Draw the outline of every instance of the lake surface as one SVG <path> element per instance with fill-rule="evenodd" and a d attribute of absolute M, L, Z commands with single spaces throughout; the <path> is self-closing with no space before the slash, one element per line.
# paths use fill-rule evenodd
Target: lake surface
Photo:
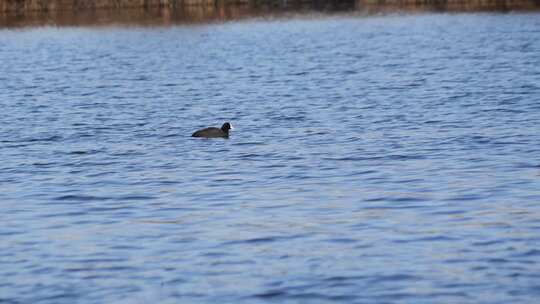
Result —
<path fill-rule="evenodd" d="M 536 303 L 540 295 L 540 13 L 511 14 L 435 14 L 360 16 L 343 14 L 249 19 L 237 22 L 159 27 L 47 27 L 0 31 L 0 206 L 0 303 Z M 229 120 L 236 127 L 229 139 L 209 140 L 189 137 L 198 128 L 220 125 Z"/>

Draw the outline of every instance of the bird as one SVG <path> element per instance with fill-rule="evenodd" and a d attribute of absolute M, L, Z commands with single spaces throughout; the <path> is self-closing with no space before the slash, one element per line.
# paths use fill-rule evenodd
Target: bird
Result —
<path fill-rule="evenodd" d="M 228 138 L 229 136 L 229 130 L 230 130 L 234 129 L 230 123 L 229 122 L 225 122 L 222 126 L 221 128 L 211 127 L 206 128 L 199 130 L 195 132 L 190 136 L 194 137 L 213 138 Z"/>

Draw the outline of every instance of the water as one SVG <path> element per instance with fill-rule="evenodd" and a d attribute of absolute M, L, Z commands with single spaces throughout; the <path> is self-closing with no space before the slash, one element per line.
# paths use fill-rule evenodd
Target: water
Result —
<path fill-rule="evenodd" d="M 162 27 L 52 27 L 0 30 L 0 146 L 0 303 L 536 303 L 540 293 L 540 14 L 507 14 L 432 14 L 359 17 L 354 15 L 302 16 L 291 19 L 249 19 L 237 22 Z M 189 137 L 196 128 L 219 125 L 230 120 L 236 128 L 229 139 L 208 140 Z"/>

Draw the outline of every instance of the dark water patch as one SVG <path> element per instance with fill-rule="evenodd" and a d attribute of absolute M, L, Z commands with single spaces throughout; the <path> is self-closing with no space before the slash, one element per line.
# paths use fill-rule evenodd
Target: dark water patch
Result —
<path fill-rule="evenodd" d="M 395 240 L 392 242 L 399 243 L 408 243 L 427 242 L 454 242 L 460 240 L 459 238 L 450 237 L 446 236 L 431 236 L 429 237 L 414 238 L 406 239 Z"/>
<path fill-rule="evenodd" d="M 234 241 L 229 242 L 225 243 L 228 245 L 243 244 L 251 244 L 268 243 L 277 241 L 281 238 L 277 237 L 262 237 L 260 238 L 256 238 L 244 240 Z"/>
<path fill-rule="evenodd" d="M 156 196 L 146 195 L 126 195 L 124 196 L 120 196 L 116 197 L 116 200 L 123 201 L 129 201 L 146 200 L 153 200 L 157 198 Z"/>
<path fill-rule="evenodd" d="M 278 242 L 283 241 L 287 241 L 303 237 L 303 235 L 292 235 L 288 236 L 281 236 L 261 237 L 249 239 L 230 241 L 223 244 L 225 245 L 239 245 L 244 244 L 251 245 L 264 244 Z"/>
<path fill-rule="evenodd" d="M 56 197 L 55 196 L 54 200 L 63 201 L 79 201 L 83 202 L 90 201 L 104 201 L 112 199 L 112 197 L 105 197 L 86 195 L 64 195 Z"/>
<path fill-rule="evenodd" d="M 98 167 L 105 166 L 113 166 L 121 163 L 119 159 L 118 161 L 85 161 L 67 162 L 62 165 L 63 167 L 84 168 Z M 73 173 L 78 173 L 84 171 L 74 170 L 73 169 Z M 69 159 L 72 160 L 74 159 Z"/>
<path fill-rule="evenodd" d="M 421 160 L 426 158 L 426 156 L 422 155 L 390 155 L 384 157 L 385 159 L 394 160 Z"/>
<path fill-rule="evenodd" d="M 84 216 L 88 215 L 88 212 L 86 211 L 77 211 L 75 212 L 63 212 L 57 213 L 47 214 L 40 216 L 43 218 L 47 218 L 66 217 L 70 217 L 68 218 Z"/>
<path fill-rule="evenodd" d="M 444 201 L 453 202 L 474 201 L 485 199 L 488 197 L 484 195 L 467 194 L 469 195 L 461 195 L 449 198 Z"/>
<path fill-rule="evenodd" d="M 68 154 L 79 155 L 83 155 L 91 153 L 90 151 L 84 151 L 80 150 L 78 151 L 74 151 L 68 152 Z"/>
<path fill-rule="evenodd" d="M 136 208 L 131 206 L 108 206 L 104 207 L 90 207 L 84 210 L 87 212 L 98 213 L 108 213 L 112 211 L 118 211 L 120 210 L 125 211 L 132 210 L 136 210 Z M 117 214 L 119 213 L 114 213 Z"/>
<path fill-rule="evenodd" d="M 76 273 L 83 272 L 81 273 L 92 272 L 113 272 L 124 271 L 128 271 L 132 272 L 137 270 L 138 269 L 134 267 L 124 266 L 101 266 L 93 265 L 90 267 L 80 267 L 68 268 L 64 270 L 67 272 L 72 273 Z"/>
<path fill-rule="evenodd" d="M 249 260 L 245 260 L 241 261 L 217 261 L 212 263 L 212 266 L 226 266 L 245 265 L 252 265 L 257 264 L 253 261 Z"/>
<path fill-rule="evenodd" d="M 363 276 L 357 275 L 359 276 L 335 276 L 329 277 L 324 279 L 324 282 L 327 282 L 332 284 L 348 282 L 356 282 L 369 280 L 372 277 L 368 276 Z"/>
<path fill-rule="evenodd" d="M 49 168 L 54 166 L 57 164 L 55 163 L 40 162 L 36 162 L 31 164 L 34 166 L 39 167 L 49 167 Z"/>
<path fill-rule="evenodd" d="M 416 202 L 420 202 L 425 200 L 425 199 L 418 197 L 400 197 L 388 196 L 386 197 L 379 197 L 367 199 L 364 200 L 364 202 L 372 203 L 373 202 L 394 202 L 401 203 Z"/>
<path fill-rule="evenodd" d="M 43 297 L 39 300 L 45 302 L 50 301 L 54 301 L 52 302 L 59 301 L 74 301 L 81 296 L 81 295 L 74 292 L 62 292 L 57 294 Z"/>
<path fill-rule="evenodd" d="M 20 231 L 0 231 L 0 236 L 12 236 L 24 234 L 26 232 Z"/>
<path fill-rule="evenodd" d="M 352 295 L 341 295 L 335 296 L 319 293 L 311 292 L 313 293 L 294 293 L 283 290 L 271 290 L 259 294 L 255 294 L 250 298 L 255 298 L 265 300 L 272 300 L 276 299 L 285 300 L 289 299 L 290 300 L 313 301 L 330 301 L 334 302 L 345 301 L 350 301 L 355 299 L 356 297 Z"/>
<path fill-rule="evenodd" d="M 486 246 L 499 245 L 504 243 L 504 241 L 502 240 L 491 240 L 489 241 L 481 241 L 472 243 L 473 246 Z"/>
<path fill-rule="evenodd" d="M 125 260 L 124 259 L 116 258 L 82 258 L 84 259 L 79 259 L 71 260 L 70 262 L 85 264 L 89 264 L 106 263 L 114 263 L 125 262 Z"/>
<path fill-rule="evenodd" d="M 365 157 L 349 156 L 351 157 L 333 158 L 323 158 L 323 160 L 328 161 L 363 161 L 376 160 L 380 160 L 384 158 L 385 157 L 380 156 L 374 157 Z"/>
<path fill-rule="evenodd" d="M 251 160 L 259 160 L 264 161 L 265 159 L 265 155 L 261 154 L 243 154 L 239 156 L 240 159 Z"/>
<path fill-rule="evenodd" d="M 484 261 L 490 264 L 504 264 L 511 263 L 511 261 L 507 259 L 501 258 L 488 258 Z"/>
<path fill-rule="evenodd" d="M 529 294 L 530 293 L 524 290 L 520 289 L 518 290 L 513 290 L 509 291 L 509 294 L 513 296 L 525 296 Z M 534 291 L 533 293 L 537 295 L 540 295 L 540 285 L 533 285 L 535 286 L 530 287 L 534 289 Z"/>
<path fill-rule="evenodd" d="M 115 152 L 108 154 L 113 157 L 131 157 L 142 156 L 146 154 L 142 151 L 132 150 L 133 151 L 129 151 Z"/>
<path fill-rule="evenodd" d="M 105 171 L 103 172 L 98 172 L 89 174 L 85 174 L 84 176 L 90 178 L 95 178 L 107 176 L 115 174 L 117 172 L 111 171 Z M 101 184 L 106 184 L 109 182 L 105 182 L 103 180 L 96 182 L 92 183 L 93 185 L 98 186 Z M 81 173 L 84 173 L 82 170 Z"/>
<path fill-rule="evenodd" d="M 423 209 L 427 208 L 426 206 L 422 205 L 386 205 L 384 206 L 370 206 L 362 207 L 362 209 L 367 210 L 398 210 L 417 209 Z"/>
<path fill-rule="evenodd" d="M 358 242 L 359 240 L 348 238 L 331 238 L 333 239 L 328 239 L 327 242 L 334 243 L 339 243 L 343 244 L 348 243 L 350 244 Z"/>
<path fill-rule="evenodd" d="M 512 256 L 516 257 L 520 257 L 522 258 L 527 257 L 535 257 L 540 256 L 540 250 L 536 249 L 532 249 L 525 252 L 519 254 L 515 254 Z"/>
<path fill-rule="evenodd" d="M 207 253 L 201 254 L 204 256 L 214 258 L 230 256 L 230 253 L 224 252 L 205 252 Z"/>
<path fill-rule="evenodd" d="M 520 163 L 515 163 L 514 166 L 518 169 L 540 169 L 540 163 L 536 163 L 518 162 Z"/>
<path fill-rule="evenodd" d="M 178 285 L 183 284 L 189 282 L 187 279 L 181 278 L 176 278 L 169 280 L 163 283 L 166 285 Z"/>
<path fill-rule="evenodd" d="M 263 299 L 271 299 L 275 298 L 282 297 L 286 296 L 288 294 L 284 291 L 280 290 L 271 290 L 269 291 L 253 295 L 253 297 Z"/>
<path fill-rule="evenodd" d="M 266 205 L 258 207 L 256 208 L 261 209 L 278 209 L 287 208 L 291 206 L 287 204 L 282 204 L 280 205 Z"/>
<path fill-rule="evenodd" d="M 429 214 L 432 215 L 436 216 L 445 215 L 452 215 L 450 216 L 461 215 L 466 214 L 468 212 L 465 210 L 443 210 L 439 211 L 430 211 Z"/>
<path fill-rule="evenodd" d="M 377 160 L 384 161 L 392 161 L 396 160 L 398 161 L 417 160 L 421 160 L 426 158 L 426 156 L 422 155 L 380 155 L 382 156 L 365 157 L 357 156 L 353 156 L 341 158 L 324 158 L 324 160 L 341 161 L 379 161 Z"/>
<path fill-rule="evenodd" d="M 198 210 L 197 208 L 189 207 L 168 207 L 164 208 L 160 208 L 160 211 L 163 212 L 174 212 L 189 211 L 193 211 Z"/>
<path fill-rule="evenodd" d="M 315 301 L 321 300 L 335 302 L 351 301 L 357 298 L 355 295 L 330 295 L 322 293 L 310 292 L 312 293 L 300 293 L 290 294 L 288 298 L 301 300 L 304 301 L 304 300 Z"/>
<path fill-rule="evenodd" d="M 173 241 L 173 243 L 178 244 L 186 244 L 193 243 L 199 240 L 195 238 L 186 237 L 188 238 L 177 239 Z"/>
<path fill-rule="evenodd" d="M 12 140 L 2 140 L 1 143 L 26 143 L 53 142 L 59 141 L 63 138 L 62 137 L 58 135 L 53 135 L 49 136 L 29 137 L 20 138 L 22 139 Z"/>

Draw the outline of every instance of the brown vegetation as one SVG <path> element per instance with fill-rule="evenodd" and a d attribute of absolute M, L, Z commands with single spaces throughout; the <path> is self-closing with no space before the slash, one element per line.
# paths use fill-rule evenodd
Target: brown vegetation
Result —
<path fill-rule="evenodd" d="M 0 27 L 7 26 L 36 25 L 50 24 L 59 25 L 93 25 L 117 23 L 156 24 L 164 24 L 233 19 L 275 12 L 275 8 L 286 9 L 332 9 L 362 11 L 368 13 L 373 11 L 378 12 L 401 10 L 413 11 L 424 10 L 456 11 L 515 10 L 531 10 L 540 8 L 540 0 L 0 0 Z"/>

